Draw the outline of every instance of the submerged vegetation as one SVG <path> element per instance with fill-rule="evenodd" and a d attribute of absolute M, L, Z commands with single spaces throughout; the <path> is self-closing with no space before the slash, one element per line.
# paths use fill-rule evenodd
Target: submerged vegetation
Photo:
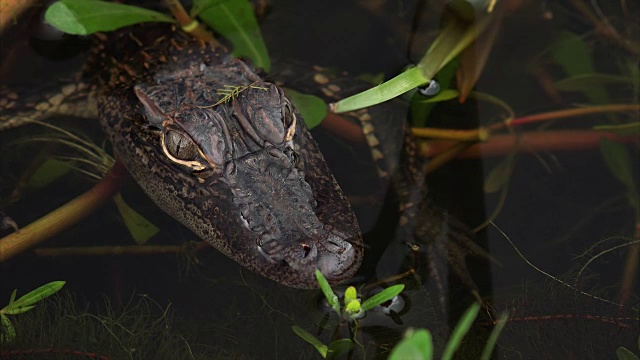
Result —
<path fill-rule="evenodd" d="M 103 304 L 89 308 L 78 303 L 72 295 L 66 294 L 50 299 L 29 312 L 20 315 L 14 323 L 16 335 L 11 341 L 0 343 L 0 357 L 8 359 L 42 358 L 53 359 L 87 358 L 104 359 L 165 359 L 169 360 L 184 359 L 243 358 L 242 354 L 232 354 L 193 342 L 196 328 L 187 326 L 184 332 L 177 332 L 174 324 L 175 318 L 171 305 L 162 306 L 148 297 L 142 296 L 132 297 L 125 306 L 114 307 L 106 298 Z M 6 336 L 8 331 L 4 327 L 0 333 Z"/>

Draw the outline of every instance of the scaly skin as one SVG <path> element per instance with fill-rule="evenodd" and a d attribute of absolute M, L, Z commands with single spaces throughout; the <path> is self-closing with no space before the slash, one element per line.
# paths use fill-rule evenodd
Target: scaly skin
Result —
<path fill-rule="evenodd" d="M 155 25 L 140 27 L 110 35 L 94 66 L 111 69 L 103 79 L 107 85 L 99 98 L 98 112 L 102 124 L 118 155 L 138 183 L 159 207 L 223 253 L 249 269 L 285 285 L 303 288 L 316 287 L 315 268 L 320 269 L 330 282 L 337 283 L 352 277 L 362 261 L 363 246 L 359 228 L 350 206 L 332 175 L 300 116 L 279 88 L 262 80 L 246 65 L 223 51 L 174 32 L 158 35 L 168 27 Z M 218 90 L 238 86 L 240 92 L 224 101 Z M 112 58 L 101 54 L 115 54 Z"/>

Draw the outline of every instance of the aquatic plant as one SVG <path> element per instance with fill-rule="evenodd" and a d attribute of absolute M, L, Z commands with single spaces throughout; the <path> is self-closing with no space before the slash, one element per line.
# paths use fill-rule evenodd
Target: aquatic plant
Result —
<path fill-rule="evenodd" d="M 13 325 L 9 319 L 8 315 L 16 315 L 24 313 L 33 309 L 37 303 L 54 294 L 60 290 L 64 286 L 65 282 L 63 281 L 54 281 L 39 287 L 16 299 L 17 289 L 12 292 L 9 302 L 4 308 L 0 309 L 0 344 L 4 344 L 12 342 L 15 338 L 17 334 Z"/>

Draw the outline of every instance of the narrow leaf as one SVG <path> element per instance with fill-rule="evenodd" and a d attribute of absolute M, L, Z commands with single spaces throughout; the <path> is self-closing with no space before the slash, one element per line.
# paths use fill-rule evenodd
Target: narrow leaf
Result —
<path fill-rule="evenodd" d="M 513 166 L 514 156 L 509 156 L 490 171 L 484 181 L 483 188 L 485 193 L 493 193 L 498 191 L 504 187 L 508 182 L 512 172 Z"/>
<path fill-rule="evenodd" d="M 426 97 L 422 96 L 420 99 L 416 100 L 416 102 L 423 103 L 434 103 L 446 101 L 457 98 L 459 94 L 458 90 L 452 89 L 446 89 L 439 92 L 439 93 L 434 96 L 430 97 Z"/>
<path fill-rule="evenodd" d="M 600 141 L 600 149 L 606 164 L 617 179 L 627 188 L 628 194 L 628 199 L 631 205 L 640 213 L 640 207 L 638 189 L 637 185 L 634 179 L 634 175 L 632 171 L 633 167 L 631 157 L 628 152 L 626 147 L 622 144 L 611 141 L 603 137 Z"/>
<path fill-rule="evenodd" d="M 624 347 L 618 347 L 616 350 L 616 355 L 618 360 L 640 360 L 640 358 L 629 350 Z"/>
<path fill-rule="evenodd" d="M 603 138 L 600 140 L 600 149 L 606 163 L 612 172 L 624 185 L 633 184 L 633 175 L 631 171 L 632 162 L 629 154 L 625 146 L 619 143 Z"/>
<path fill-rule="evenodd" d="M 432 337 L 429 331 L 424 329 L 421 329 L 416 331 L 398 343 L 392 350 L 388 359 L 391 360 L 431 360 L 433 357 L 433 350 Z"/>
<path fill-rule="evenodd" d="M 506 324 L 509 317 L 509 312 L 507 311 L 502 312 L 497 324 L 492 331 L 486 343 L 481 356 L 481 360 L 490 360 L 492 353 L 496 343 L 499 336 Z"/>
<path fill-rule="evenodd" d="M 39 189 L 46 186 L 65 175 L 72 169 L 75 162 L 73 161 L 66 161 L 50 158 L 43 162 L 31 176 L 27 182 L 27 186 L 32 188 Z"/>
<path fill-rule="evenodd" d="M 493 15 L 488 15 L 474 23 L 470 24 L 466 22 L 454 20 L 450 21 L 434 41 L 423 58 L 419 62 L 418 66 L 422 71 L 424 77 L 430 79 L 447 64 L 455 58 L 474 41 L 492 21 Z"/>
<path fill-rule="evenodd" d="M 3 313 L 7 315 L 15 315 L 26 312 L 30 310 L 35 307 L 35 305 L 31 305 L 29 306 L 7 306 L 4 310 L 3 308 Z"/>
<path fill-rule="evenodd" d="M 353 341 L 347 338 L 339 339 L 332 342 L 329 345 L 326 358 L 330 360 L 336 358 L 340 354 L 348 352 L 352 350 L 354 346 Z"/>
<path fill-rule="evenodd" d="M 566 74 L 570 77 L 587 74 L 591 74 L 595 73 L 595 67 L 593 63 L 591 51 L 583 39 L 579 36 L 571 32 L 563 31 L 556 35 L 554 41 L 551 45 L 551 52 L 555 61 L 562 67 Z M 605 88 L 597 84 L 579 89 L 594 103 L 601 104 L 610 102 Z"/>
<path fill-rule="evenodd" d="M 15 300 L 17 293 L 17 289 L 14 289 L 14 290 L 11 295 L 9 302 L 9 305 L 11 305 Z"/>
<path fill-rule="evenodd" d="M 327 355 L 328 347 L 319 340 L 314 336 L 304 329 L 293 324 L 292 330 L 300 337 L 315 347 L 322 357 L 326 359 Z"/>
<path fill-rule="evenodd" d="M 442 356 L 441 360 L 448 360 L 452 359 L 454 354 L 461 344 L 462 340 L 469 330 L 475 319 L 480 309 L 480 305 L 474 302 L 467 310 L 463 315 L 456 326 L 447 344 Z"/>
<path fill-rule="evenodd" d="M 340 305 L 337 297 L 331 288 L 329 284 L 326 279 L 320 271 L 320 270 L 316 269 L 316 276 L 319 286 L 328 302 L 331 307 L 340 315 Z"/>
<path fill-rule="evenodd" d="M 464 23 L 456 21 L 450 22 L 435 40 L 425 55 L 416 67 L 407 70 L 384 83 L 373 88 L 331 104 L 331 110 L 336 113 L 346 112 L 381 103 L 398 96 L 418 86 L 426 84 L 434 77 L 436 73 L 460 54 L 486 27 L 490 22 L 492 16 L 487 16 L 477 22 L 468 26 Z"/>
<path fill-rule="evenodd" d="M 270 69 L 270 61 L 267 50 L 251 5 L 248 0 L 230 0 L 222 2 L 216 1 L 213 5 L 207 0 L 195 0 L 194 5 L 204 9 L 199 15 L 207 25 L 230 41 L 233 45 L 233 55 L 240 57 L 245 56 L 251 60 L 255 66 L 263 69 L 268 72 Z"/>
<path fill-rule="evenodd" d="M 12 324 L 8 318 L 8 317 L 3 314 L 0 314 L 1 325 L 2 327 L 0 334 L 0 344 L 3 344 L 11 341 L 15 338 L 16 334 L 15 329 Z"/>
<path fill-rule="evenodd" d="M 480 77 L 490 54 L 502 23 L 502 14 L 494 14 L 493 18 L 496 20 L 490 22 L 487 30 L 483 32 L 482 36 L 477 35 L 473 45 L 466 48 L 459 57 L 460 61 L 460 65 L 456 74 L 457 78 L 457 86 L 461 94 L 460 99 L 461 103 L 465 102 L 469 94 Z"/>
<path fill-rule="evenodd" d="M 330 105 L 333 112 L 338 113 L 346 112 L 381 103 L 391 99 L 417 87 L 428 83 L 430 79 L 423 77 L 421 69 L 414 67 L 405 71 L 399 75 L 375 87 L 347 98 L 339 101 Z"/>
<path fill-rule="evenodd" d="M 435 75 L 434 80 L 437 81 L 441 88 L 441 90 L 437 95 L 430 97 L 426 97 L 418 92 L 415 92 L 411 100 L 411 120 L 413 125 L 417 127 L 425 127 L 430 114 L 437 104 L 437 101 L 444 101 L 458 97 L 459 93 L 458 91 L 449 88 L 459 63 L 458 58 L 455 58 L 447 64 Z"/>
<path fill-rule="evenodd" d="M 625 85 L 623 84 L 634 85 L 634 80 L 625 76 L 597 73 L 587 73 L 585 74 L 580 74 L 568 77 L 558 81 L 554 84 L 556 88 L 561 91 L 570 91 L 579 92 L 585 90 L 585 88 L 610 84 L 618 84 Z"/>
<path fill-rule="evenodd" d="M 43 299 L 52 295 L 59 291 L 65 284 L 65 281 L 54 281 L 39 287 L 24 295 L 15 301 L 9 306 L 6 308 L 16 308 L 29 306 L 35 304 Z"/>
<path fill-rule="evenodd" d="M 384 290 L 369 298 L 362 304 L 361 308 L 363 311 L 367 311 L 389 300 L 390 300 L 396 296 L 401 293 L 404 288 L 404 284 L 398 284 L 400 285 L 395 285 L 385 289 Z"/>
<path fill-rule="evenodd" d="M 303 118 L 306 125 L 310 129 L 316 127 L 324 119 L 328 112 L 327 105 L 321 98 L 311 95 L 301 93 L 291 89 L 286 88 L 285 91 L 287 95 L 293 102 Z"/>
<path fill-rule="evenodd" d="M 54 27 L 66 33 L 78 35 L 86 35 L 101 31 L 112 31 L 130 25 L 146 22 L 175 22 L 172 18 L 164 14 L 154 11 L 134 6 L 109 2 L 94 0 L 61 0 L 52 4 L 47 10 L 45 14 L 45 20 Z"/>
<path fill-rule="evenodd" d="M 610 125 L 602 125 L 594 126 L 593 129 L 600 131 L 606 131 L 616 133 L 617 135 L 624 136 L 632 135 L 636 134 L 640 134 L 640 122 L 633 122 L 629 123 Z"/>
<path fill-rule="evenodd" d="M 159 228 L 145 218 L 128 205 L 123 199 L 120 192 L 113 197 L 113 199 L 119 211 L 128 230 L 137 244 L 144 244 L 152 237 L 159 232 Z"/>

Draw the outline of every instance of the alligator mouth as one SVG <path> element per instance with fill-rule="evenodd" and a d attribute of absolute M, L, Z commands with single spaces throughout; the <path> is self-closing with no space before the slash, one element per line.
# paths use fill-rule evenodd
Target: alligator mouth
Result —
<path fill-rule="evenodd" d="M 358 237 L 347 238 L 341 232 L 334 231 L 324 231 L 322 235 L 303 240 L 293 241 L 287 236 L 279 240 L 271 239 L 267 242 L 258 246 L 259 253 L 270 263 L 284 267 L 286 271 L 297 275 L 296 282 L 293 287 L 314 288 L 318 287 L 315 273 L 317 268 L 331 284 L 339 283 L 352 277 L 359 267 L 361 260 L 361 253 L 356 247 Z"/>

